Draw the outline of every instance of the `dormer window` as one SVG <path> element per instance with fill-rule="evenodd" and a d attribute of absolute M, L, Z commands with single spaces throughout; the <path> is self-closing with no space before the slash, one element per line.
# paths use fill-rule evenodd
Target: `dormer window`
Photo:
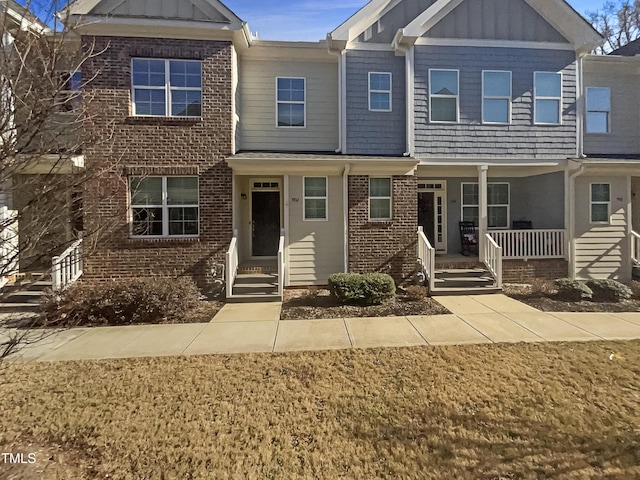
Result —
<path fill-rule="evenodd" d="M 132 77 L 133 115 L 140 116 L 195 117 L 202 117 L 202 87 L 201 62 L 192 60 L 141 59 L 137 58 L 132 60 Z"/>

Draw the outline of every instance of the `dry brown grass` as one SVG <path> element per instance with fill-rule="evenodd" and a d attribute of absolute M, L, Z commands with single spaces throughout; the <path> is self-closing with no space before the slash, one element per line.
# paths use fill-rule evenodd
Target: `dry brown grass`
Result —
<path fill-rule="evenodd" d="M 18 475 L 18 479 L 227 479 L 332 479 L 341 478 L 356 479 L 627 479 L 640 478 L 640 341 L 629 342 L 503 345 L 337 351 L 330 352 L 169 358 L 14 365 L 0 381 L 0 451 L 39 449 L 46 453 L 39 460 L 40 476 Z"/>

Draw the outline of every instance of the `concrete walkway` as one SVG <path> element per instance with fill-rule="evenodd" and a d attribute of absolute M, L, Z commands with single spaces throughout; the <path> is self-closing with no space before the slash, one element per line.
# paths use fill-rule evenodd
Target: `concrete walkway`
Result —
<path fill-rule="evenodd" d="M 32 343 L 17 354 L 20 360 L 54 361 L 156 356 L 339 349 L 356 348 L 512 342 L 575 341 L 627 339 L 640 339 L 640 313 L 545 313 L 503 295 L 488 295 L 440 297 L 436 299 L 453 313 L 448 315 L 371 318 L 349 318 L 318 320 L 279 320 L 281 304 L 277 303 L 247 304 L 226 304 L 210 323 L 66 329 L 56 332 L 32 332 Z"/>

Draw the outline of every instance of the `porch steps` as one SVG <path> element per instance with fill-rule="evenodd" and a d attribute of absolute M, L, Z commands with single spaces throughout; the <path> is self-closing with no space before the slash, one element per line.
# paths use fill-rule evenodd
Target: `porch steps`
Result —
<path fill-rule="evenodd" d="M 40 303 L 44 295 L 44 291 L 53 287 L 50 278 L 41 273 L 22 273 L 16 275 L 15 281 L 4 286 L 1 291 L 2 299 L 0 303 L 0 313 L 29 312 L 38 312 L 40 309 Z"/>
<path fill-rule="evenodd" d="M 434 271 L 434 288 L 431 292 L 432 296 L 443 295 L 491 294 L 502 290 L 496 286 L 495 281 L 490 272 L 484 269 L 478 268 L 449 268 Z"/>
<path fill-rule="evenodd" d="M 632 267 L 632 278 L 635 280 L 640 280 L 640 264 L 634 264 Z"/>
<path fill-rule="evenodd" d="M 232 296 L 226 300 L 229 302 L 257 302 L 280 301 L 280 297 L 278 294 L 278 279 L 277 274 L 271 273 L 238 273 L 232 289 Z"/>

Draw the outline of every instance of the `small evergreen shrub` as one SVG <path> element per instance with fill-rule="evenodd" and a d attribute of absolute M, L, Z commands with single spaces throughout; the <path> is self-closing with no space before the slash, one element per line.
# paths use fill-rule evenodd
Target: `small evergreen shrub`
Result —
<path fill-rule="evenodd" d="M 564 278 L 554 281 L 558 289 L 558 296 L 564 300 L 571 301 L 592 300 L 593 292 L 585 283 L 578 280 Z"/>
<path fill-rule="evenodd" d="M 593 292 L 593 301 L 598 302 L 617 302 L 631 298 L 633 294 L 632 290 L 630 288 L 623 284 L 614 280 L 608 279 L 604 279 L 600 280 L 590 280 L 585 283 Z"/>
<path fill-rule="evenodd" d="M 329 287 L 332 297 L 344 303 L 348 303 L 360 305 L 371 305 L 380 304 L 395 297 L 395 284 L 393 280 L 389 275 L 381 273 L 369 273 L 365 274 L 345 273 L 336 273 L 329 276 Z"/>
<path fill-rule="evenodd" d="M 145 278 L 120 279 L 102 283 L 77 282 L 61 292 L 49 292 L 42 301 L 43 319 L 47 325 L 75 326 L 86 325 L 124 325 L 138 323 L 158 323 L 164 320 L 179 320 L 186 311 L 197 306 L 200 300 L 200 292 L 192 279 L 188 278 L 171 279 L 155 277 Z"/>
<path fill-rule="evenodd" d="M 426 287 L 419 285 L 410 285 L 404 288 L 405 294 L 407 299 L 411 301 L 419 301 L 423 300 L 428 297 L 428 290 Z"/>

